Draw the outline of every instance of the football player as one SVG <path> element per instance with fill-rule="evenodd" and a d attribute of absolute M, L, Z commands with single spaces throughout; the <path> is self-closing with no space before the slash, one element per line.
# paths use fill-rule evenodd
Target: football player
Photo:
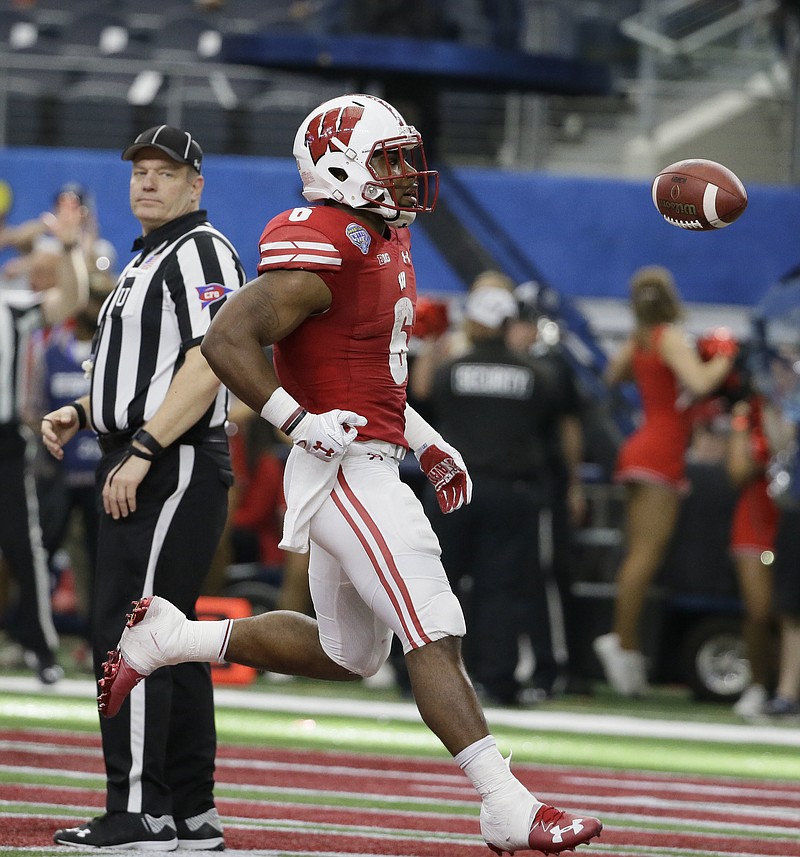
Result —
<path fill-rule="evenodd" d="M 323 103 L 304 120 L 295 137 L 294 151 L 307 204 L 282 213 L 267 223 L 260 240 L 259 276 L 229 298 L 203 340 L 202 351 L 221 380 L 239 398 L 290 437 L 294 445 L 286 466 L 287 512 L 282 547 L 302 553 L 310 548 L 309 581 L 317 619 L 285 610 L 223 622 L 190 622 L 166 600 L 154 596 L 135 605 L 117 651 L 110 653 L 99 699 L 101 712 L 112 717 L 131 687 L 159 666 L 185 660 L 231 661 L 279 673 L 334 680 L 352 680 L 375 674 L 387 658 L 393 633 L 402 643 L 414 696 L 423 720 L 449 750 L 482 797 L 481 831 L 489 847 L 497 853 L 533 849 L 555 854 L 591 840 L 603 829 L 598 819 L 563 812 L 540 802 L 515 778 L 497 748 L 460 657 L 465 620 L 441 563 L 439 544 L 417 498 L 399 476 L 399 463 L 410 448 L 436 491 L 443 512 L 452 512 L 471 500 L 471 481 L 460 454 L 406 403 L 408 341 L 414 324 L 416 289 L 409 226 L 418 214 L 434 210 L 439 174 L 427 168 L 421 136 L 389 103 L 369 95 L 347 95 Z M 263 351 L 273 345 L 274 367 Z"/>

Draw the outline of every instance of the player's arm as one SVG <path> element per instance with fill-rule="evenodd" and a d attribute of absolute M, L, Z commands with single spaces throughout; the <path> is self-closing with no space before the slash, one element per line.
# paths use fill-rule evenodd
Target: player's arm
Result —
<path fill-rule="evenodd" d="M 696 396 L 706 395 L 719 386 L 732 369 L 733 356 L 716 355 L 708 361 L 702 361 L 695 348 L 687 340 L 684 332 L 680 327 L 666 326 L 659 342 L 660 354 L 665 363 L 671 368 L 684 387 Z"/>
<path fill-rule="evenodd" d="M 322 279 L 315 274 L 300 270 L 275 270 L 263 274 L 230 297 L 215 317 L 203 341 L 202 350 L 212 368 L 225 385 L 242 401 L 291 438 L 294 443 L 316 457 L 328 461 L 340 457 L 357 436 L 357 426 L 364 426 L 368 420 L 352 411 L 336 409 L 322 414 L 311 414 L 280 385 L 271 362 L 264 353 L 264 348 L 282 340 L 312 314 L 322 312 L 330 306 L 332 295 Z"/>
<path fill-rule="evenodd" d="M 280 385 L 269 359 L 264 352 L 265 347 L 280 341 L 311 315 L 326 310 L 330 305 L 332 297 L 329 289 L 317 274 L 301 270 L 277 270 L 264 273 L 230 296 L 214 318 L 203 340 L 201 349 L 209 364 L 223 384 L 242 401 L 259 414 L 270 396 Z"/>

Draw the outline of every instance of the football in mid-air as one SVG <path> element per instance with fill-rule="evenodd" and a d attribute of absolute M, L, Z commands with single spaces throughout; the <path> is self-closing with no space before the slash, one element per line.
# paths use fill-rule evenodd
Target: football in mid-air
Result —
<path fill-rule="evenodd" d="M 711 231 L 731 225 L 744 211 L 748 202 L 746 189 L 738 177 L 728 168 L 714 161 L 703 159 L 688 159 L 671 164 L 660 171 L 652 183 L 652 196 L 654 205 L 669 224 L 691 231 Z"/>

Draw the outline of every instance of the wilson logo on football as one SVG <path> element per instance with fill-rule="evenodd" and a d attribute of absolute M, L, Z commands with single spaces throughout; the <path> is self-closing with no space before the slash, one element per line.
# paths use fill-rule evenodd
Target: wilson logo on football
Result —
<path fill-rule="evenodd" d="M 348 146 L 354 129 L 364 113 L 364 108 L 359 106 L 349 106 L 345 108 L 330 111 L 316 115 L 308 124 L 305 138 L 306 144 L 315 165 L 328 149 L 332 150 L 331 141 L 335 136 L 344 146 Z"/>

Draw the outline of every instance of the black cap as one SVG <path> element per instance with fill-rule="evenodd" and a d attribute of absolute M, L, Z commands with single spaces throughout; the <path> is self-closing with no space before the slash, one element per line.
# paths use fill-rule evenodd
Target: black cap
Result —
<path fill-rule="evenodd" d="M 203 155 L 201 147 L 188 132 L 166 125 L 161 125 L 150 128 L 138 135 L 134 142 L 123 151 L 122 160 L 132 160 L 140 150 L 148 147 L 160 149 L 176 162 L 192 166 L 200 174 Z"/>

